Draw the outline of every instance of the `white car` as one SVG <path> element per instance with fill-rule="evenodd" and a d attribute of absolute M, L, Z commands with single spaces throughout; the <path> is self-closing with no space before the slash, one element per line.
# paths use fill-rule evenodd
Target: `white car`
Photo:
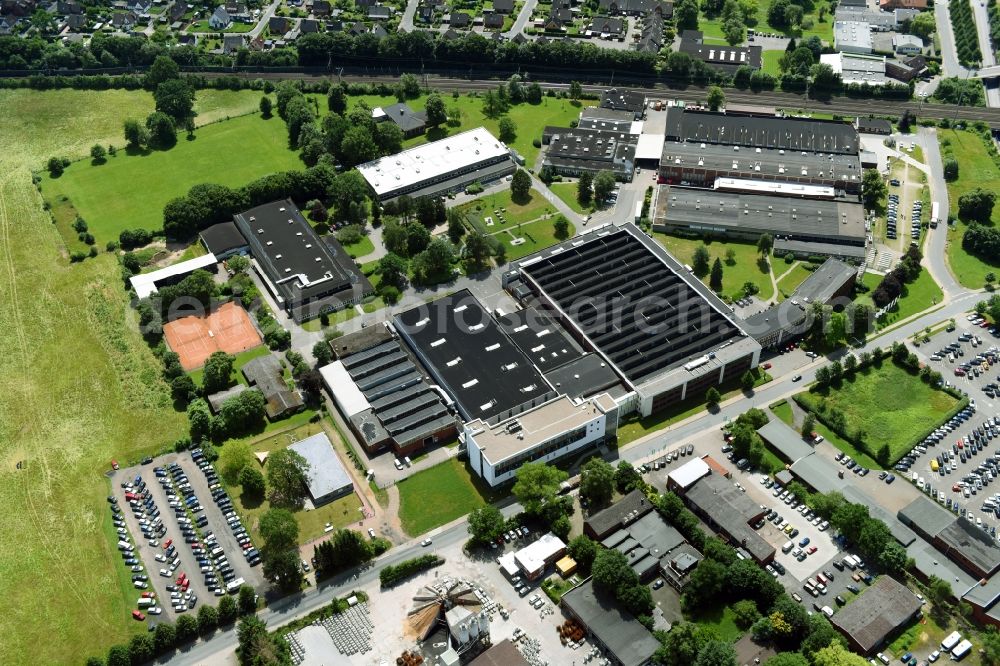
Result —
<path fill-rule="evenodd" d="M 375 536 L 375 532 L 373 528 L 368 528 L 367 532 L 370 537 L 370 538 L 374 539 L 376 535 Z"/>
<path fill-rule="evenodd" d="M 159 562 L 166 562 L 167 560 L 166 556 L 161 553 L 157 553 L 154 557 L 155 560 Z"/>
<path fill-rule="evenodd" d="M 420 545 L 423 547 L 427 547 L 427 546 L 431 545 L 432 541 L 430 538 L 427 538 L 422 541 Z"/>
<path fill-rule="evenodd" d="M 940 651 L 938 650 L 934 650 L 928 657 L 928 662 L 933 662 L 937 661 L 940 656 Z"/>
<path fill-rule="evenodd" d="M 154 606 L 146 610 L 146 613 L 149 614 L 157 615 L 162 613 L 162 609 L 158 606 Z"/>

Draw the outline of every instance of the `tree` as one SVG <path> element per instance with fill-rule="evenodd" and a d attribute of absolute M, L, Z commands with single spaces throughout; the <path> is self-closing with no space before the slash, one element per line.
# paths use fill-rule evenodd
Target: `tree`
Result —
<path fill-rule="evenodd" d="M 803 437 L 803 438 L 812 439 L 812 433 L 815 429 L 816 421 L 815 417 L 812 412 L 807 412 L 803 420 L 800 431 Z"/>
<path fill-rule="evenodd" d="M 259 109 L 263 118 L 267 119 L 272 117 L 272 110 L 273 106 L 270 98 L 266 95 L 262 95 L 259 104 Z"/>
<path fill-rule="evenodd" d="M 617 597 L 618 591 L 626 588 L 638 582 L 638 576 L 631 568 L 625 555 L 615 549 L 601 549 L 595 557 L 592 567 L 593 582 L 595 589 Z"/>
<path fill-rule="evenodd" d="M 755 623 L 761 616 L 757 609 L 756 604 L 750 600 L 741 600 L 732 604 L 730 607 L 733 612 L 734 622 L 738 628 L 745 630 Z"/>
<path fill-rule="evenodd" d="M 346 166 L 352 166 L 373 160 L 378 156 L 378 148 L 368 127 L 355 125 L 349 128 L 345 133 L 341 142 L 340 152 L 341 160 Z"/>
<path fill-rule="evenodd" d="M 152 660 L 156 654 L 154 640 L 153 636 L 147 632 L 133 635 L 130 640 L 129 645 L 129 650 L 130 658 L 133 664 L 143 664 Z"/>
<path fill-rule="evenodd" d="M 712 559 L 706 559 L 701 562 L 691 575 L 683 594 L 683 603 L 685 607 L 694 610 L 706 607 L 714 601 L 722 591 L 726 583 L 727 570 L 726 566 Z"/>
<path fill-rule="evenodd" d="M 719 640 L 712 640 L 705 644 L 699 652 L 698 656 L 695 662 L 695 666 L 736 666 L 736 656 L 735 651 L 730 643 Z"/>
<path fill-rule="evenodd" d="M 412 222 L 404 226 L 407 236 L 407 251 L 412 257 L 426 249 L 432 241 L 430 231 L 427 226 L 418 222 Z"/>
<path fill-rule="evenodd" d="M 886 184 L 878 170 L 874 169 L 866 169 L 863 174 L 862 187 L 862 195 L 864 203 L 867 208 L 875 208 L 886 197 L 887 191 Z"/>
<path fill-rule="evenodd" d="M 501 537 L 505 531 L 506 523 L 504 516 L 494 505 L 486 505 L 469 512 L 467 529 L 473 541 L 479 544 L 486 544 L 494 541 Z"/>
<path fill-rule="evenodd" d="M 582 466 L 581 471 L 580 496 L 587 499 L 593 507 L 600 507 L 609 503 L 614 491 L 614 481 L 615 471 L 612 466 L 599 457 L 594 457 Z"/>
<path fill-rule="evenodd" d="M 544 506 L 554 501 L 560 489 L 560 484 L 568 478 L 568 473 L 542 462 L 530 462 L 523 465 L 519 468 L 516 475 L 517 479 L 512 489 L 514 496 L 528 514 L 537 516 L 541 513 Z"/>
<path fill-rule="evenodd" d="M 524 202 L 529 199 L 532 182 L 528 173 L 523 169 L 517 169 L 512 177 L 510 187 L 513 201 Z"/>
<path fill-rule="evenodd" d="M 275 645 L 268 633 L 264 621 L 254 615 L 250 615 L 241 619 L 237 628 L 238 644 L 238 660 L 241 666 L 254 666 L 277 663 L 274 658 Z M 182 614 L 181 618 L 190 617 Z"/>
<path fill-rule="evenodd" d="M 802 653 L 796 652 L 781 652 L 764 662 L 764 666 L 810 666 L 808 659 Z"/>
<path fill-rule="evenodd" d="M 229 258 L 226 263 L 227 267 L 235 274 L 247 274 L 251 266 L 250 260 L 246 256 L 240 255 L 236 255 Z"/>
<path fill-rule="evenodd" d="M 623 460 L 618 463 L 615 473 L 615 484 L 618 491 L 624 494 L 641 485 L 642 481 L 642 477 L 632 464 L 627 461 Z"/>
<path fill-rule="evenodd" d="M 114 645 L 109 650 L 107 660 L 107 666 L 131 666 L 131 659 L 128 645 Z"/>
<path fill-rule="evenodd" d="M 392 155 L 401 151 L 404 137 L 401 129 L 393 122 L 383 122 L 377 124 L 373 135 L 374 140 L 382 155 Z"/>
<path fill-rule="evenodd" d="M 186 374 L 182 374 L 171 380 L 171 395 L 173 399 L 182 406 L 186 405 L 198 396 L 197 388 L 192 378 Z"/>
<path fill-rule="evenodd" d="M 158 654 L 163 654 L 174 648 L 176 639 L 176 631 L 174 625 L 169 623 L 158 623 L 153 635 L 155 649 Z"/>
<path fill-rule="evenodd" d="M 305 480 L 309 468 L 309 464 L 299 453 L 287 448 L 270 454 L 266 462 L 267 484 L 270 489 L 269 498 L 273 506 L 290 507 L 297 507 L 301 505 L 307 491 Z"/>
<path fill-rule="evenodd" d="M 427 284 L 444 279 L 450 274 L 452 265 L 455 260 L 454 247 L 444 238 L 435 238 L 425 250 L 414 257 L 412 262 L 414 278 L 418 283 Z"/>
<path fill-rule="evenodd" d="M 176 643 L 180 645 L 193 641 L 197 637 L 198 631 L 198 626 L 197 619 L 192 615 L 185 614 L 180 616 L 175 620 Z"/>
<path fill-rule="evenodd" d="M 247 496 L 255 498 L 263 498 L 266 490 L 266 486 L 264 476 L 260 470 L 251 465 L 247 465 L 239 472 L 238 481 L 243 491 Z"/>
<path fill-rule="evenodd" d="M 297 591 L 301 588 L 302 578 L 302 571 L 300 567 L 300 558 L 297 550 L 293 549 L 275 553 L 269 556 L 265 555 L 262 562 L 262 567 L 264 575 L 278 584 L 279 588 L 288 593 Z"/>
<path fill-rule="evenodd" d="M 447 218 L 447 222 L 448 226 L 447 233 L 449 240 L 454 244 L 458 244 L 466 233 L 466 229 L 461 215 L 456 209 L 448 209 Z"/>
<path fill-rule="evenodd" d="M 753 390 L 756 380 L 755 376 L 751 371 L 747 371 L 742 375 L 741 380 L 741 388 L 745 391 L 749 391 Z"/>
<path fill-rule="evenodd" d="M 961 195 L 958 200 L 958 214 L 961 219 L 979 222 L 985 224 L 989 223 L 996 200 L 996 193 L 992 191 L 978 187 Z"/>
<path fill-rule="evenodd" d="M 238 610 L 236 601 L 232 596 L 228 596 L 221 597 L 218 606 L 218 622 L 220 626 L 226 626 L 235 621 L 238 615 Z"/>
<path fill-rule="evenodd" d="M 569 88 L 569 95 L 570 99 L 574 100 L 578 100 L 582 97 L 583 93 L 582 86 L 579 81 L 571 81 Z"/>
<path fill-rule="evenodd" d="M 996 666 L 1000 665 L 1000 634 L 995 626 L 989 625 L 981 635 L 982 647 L 980 655 L 982 666 Z"/>
<path fill-rule="evenodd" d="M 205 394 L 211 394 L 225 389 L 229 387 L 235 357 L 222 351 L 218 351 L 212 353 L 205 363 L 203 371 L 203 380 L 202 387 Z"/>
<path fill-rule="evenodd" d="M 214 632 L 218 626 L 218 612 L 216 608 L 208 604 L 204 604 L 199 608 L 198 617 L 198 622 L 199 630 L 202 635 L 208 635 Z"/>
<path fill-rule="evenodd" d="M 746 26 L 740 18 L 735 17 L 727 20 L 723 24 L 723 34 L 728 44 L 733 45 L 737 45 L 744 41 L 746 34 Z M 722 102 L 719 106 L 724 105 L 724 96 Z M 713 103 L 709 100 L 709 106 Z M 713 108 L 715 111 L 718 107 Z"/>
<path fill-rule="evenodd" d="M 787 16 L 786 12 L 790 4 L 789 0 L 774 0 L 768 8 L 767 17 L 767 23 L 776 28 L 783 28 L 788 26 Z"/>
<path fill-rule="evenodd" d="M 707 390 L 705 399 L 708 406 L 711 407 L 718 405 L 721 400 L 721 395 L 716 387 L 712 386 Z"/>
<path fill-rule="evenodd" d="M 328 108 L 331 112 L 342 115 L 347 111 L 347 97 L 343 86 L 339 85 L 332 85 L 329 90 L 327 96 L 327 102 Z"/>
<path fill-rule="evenodd" d="M 241 585 L 238 591 L 237 602 L 239 610 L 239 615 L 244 616 L 251 615 L 256 613 L 257 605 L 256 593 L 252 587 L 248 585 Z"/>
<path fill-rule="evenodd" d="M 534 105 L 540 104 L 542 102 L 543 92 L 541 87 L 537 82 L 533 82 L 526 88 L 525 98 L 528 103 Z"/>
<path fill-rule="evenodd" d="M 553 223 L 553 228 L 556 239 L 563 240 L 569 237 L 569 225 L 568 221 L 564 216 L 560 214 L 555 219 Z"/>
<path fill-rule="evenodd" d="M 929 39 L 932 34 L 936 31 L 936 27 L 935 18 L 933 12 L 924 12 L 919 14 L 909 21 L 909 25 L 908 32 L 920 37 L 925 40 Z"/>
<path fill-rule="evenodd" d="M 706 630 L 691 622 L 683 621 L 674 625 L 671 630 L 662 640 L 662 645 L 654 655 L 655 661 L 670 666 L 689 666 L 695 662 L 700 651 L 710 638 L 711 634 Z"/>
<path fill-rule="evenodd" d="M 801 644 L 801 650 L 803 654 L 811 655 L 823 648 L 835 642 L 846 647 L 846 643 L 841 634 L 836 631 L 824 615 L 818 613 L 809 617 L 807 623 L 808 627 L 806 635 Z"/>
<path fill-rule="evenodd" d="M 244 441 L 232 441 L 222 448 L 218 464 L 224 479 L 230 484 L 235 484 L 243 469 L 256 464 L 256 459 L 249 444 Z"/>
<path fill-rule="evenodd" d="M 266 414 L 266 402 L 261 392 L 256 389 L 250 389 L 224 401 L 219 412 L 219 417 L 226 428 L 226 434 L 230 436 L 250 431 L 263 424 Z"/>
<path fill-rule="evenodd" d="M 908 556 L 906 551 L 897 541 L 891 541 L 885 545 L 879 556 L 879 562 L 883 570 L 894 576 L 899 576 L 903 575 L 907 567 Z"/>
<path fill-rule="evenodd" d="M 614 174 L 609 170 L 602 170 L 594 177 L 593 181 L 594 199 L 599 204 L 606 203 L 614 190 L 616 182 Z"/>
<path fill-rule="evenodd" d="M 490 238 L 484 233 L 474 230 L 466 237 L 465 244 L 465 264 L 467 273 L 475 273 L 480 271 L 487 267 L 491 256 L 493 247 Z"/>
<path fill-rule="evenodd" d="M 146 88 L 150 90 L 155 90 L 162 82 L 172 79 L 177 79 L 180 75 L 179 66 L 173 59 L 168 56 L 157 56 L 144 77 L 144 83 Z"/>
<path fill-rule="evenodd" d="M 579 535 L 570 541 L 567 545 L 567 552 L 577 564 L 582 573 L 589 573 L 598 552 L 598 548 L 595 542 L 585 535 Z"/>
<path fill-rule="evenodd" d="M 675 6 L 674 15 L 678 30 L 696 30 L 698 27 L 699 9 L 697 0 L 679 0 Z"/>
<path fill-rule="evenodd" d="M 712 111 L 716 111 L 725 105 L 726 101 L 725 94 L 720 86 L 710 86 L 707 92 L 707 104 Z M 743 41 L 740 38 L 737 43 Z M 742 23 L 741 25 L 741 33 L 742 31 Z"/>
<path fill-rule="evenodd" d="M 577 185 L 577 201 L 583 206 L 587 206 L 591 203 L 593 178 L 589 172 L 584 172 L 580 174 Z"/>
<path fill-rule="evenodd" d="M 701 276 L 708 274 L 710 266 L 710 257 L 708 249 L 705 245 L 702 244 L 695 248 L 692 258 L 692 263 L 693 271 L 696 275 Z"/>
<path fill-rule="evenodd" d="M 817 651 L 812 658 L 812 662 L 813 666 L 866 666 L 868 662 L 861 656 L 848 651 L 842 644 L 835 642 L 830 645 Z"/>
<path fill-rule="evenodd" d="M 444 102 L 438 93 L 429 95 L 425 103 L 426 124 L 431 127 L 435 128 L 447 122 L 447 114 Z"/>
<path fill-rule="evenodd" d="M 149 139 L 149 133 L 145 126 L 138 121 L 133 119 L 129 119 L 124 122 L 124 136 L 128 148 L 135 149 L 140 149 L 145 146 Z"/>
<path fill-rule="evenodd" d="M 711 268 L 709 283 L 710 287 L 717 292 L 722 291 L 723 273 L 723 267 L 721 261 L 717 256 Z"/>
<path fill-rule="evenodd" d="M 183 120 L 193 115 L 193 108 L 195 97 L 195 91 L 186 80 L 178 78 L 165 81 L 159 84 L 154 91 L 155 110 L 166 114 L 178 122 Z"/>
<path fill-rule="evenodd" d="M 500 117 L 498 124 L 498 138 L 505 143 L 510 143 L 517 139 L 517 124 L 508 116 L 505 115 Z"/>
<path fill-rule="evenodd" d="M 382 283 L 392 285 L 399 288 L 405 286 L 407 264 L 405 260 L 396 254 L 391 252 L 379 260 L 378 267 L 378 271 L 382 278 Z"/>
<path fill-rule="evenodd" d="M 90 148 L 90 154 L 94 163 L 101 164 L 106 161 L 107 151 L 101 144 L 96 144 Z"/>
<path fill-rule="evenodd" d="M 411 99 L 419 96 L 421 92 L 419 80 L 414 74 L 407 73 L 400 76 L 400 86 L 405 96 Z"/>

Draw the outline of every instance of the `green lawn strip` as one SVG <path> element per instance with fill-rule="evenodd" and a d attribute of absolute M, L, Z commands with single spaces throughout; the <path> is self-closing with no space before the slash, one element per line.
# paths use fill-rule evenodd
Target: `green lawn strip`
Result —
<path fill-rule="evenodd" d="M 781 50 L 766 50 L 762 52 L 763 63 L 762 70 L 767 74 L 769 74 L 777 78 L 781 76 L 781 70 L 779 64 L 780 59 L 784 55 L 785 51 Z"/>
<path fill-rule="evenodd" d="M 688 619 L 698 625 L 711 630 L 718 636 L 719 640 L 729 643 L 735 642 L 744 632 L 735 625 L 735 615 L 729 607 L 720 604 L 710 609 L 703 611 L 697 615 L 692 615 Z"/>
<path fill-rule="evenodd" d="M 339 325 L 353 318 L 359 314 L 352 305 L 345 308 L 329 314 L 329 328 L 335 328 Z M 301 326 L 305 331 L 314 332 L 324 330 L 320 318 L 315 318 L 302 323 Z"/>
<path fill-rule="evenodd" d="M 692 264 L 695 249 L 701 245 L 705 245 L 709 251 L 711 264 L 717 258 L 721 259 L 723 266 L 723 292 L 733 298 L 743 297 L 743 284 L 748 281 L 753 282 L 759 289 L 758 297 L 764 301 L 772 300 L 774 293 L 770 278 L 770 261 L 767 270 L 762 270 L 758 262 L 759 257 L 755 243 L 715 240 L 707 244 L 702 239 L 694 239 L 654 232 L 653 237 L 683 264 Z M 736 252 L 735 265 L 730 266 L 726 263 L 726 252 L 731 248 Z M 708 285 L 709 275 L 700 276 L 704 283 Z"/>
<path fill-rule="evenodd" d="M 922 270 L 917 279 L 912 283 L 904 285 L 905 291 L 895 306 L 877 322 L 877 326 L 881 328 L 923 311 L 942 301 L 943 293 L 941 289 L 926 270 Z M 871 293 L 881 281 L 884 276 L 874 273 L 866 273 L 863 277 L 863 283 L 871 290 L 857 298 L 858 303 L 875 307 L 871 297 Z"/>
<path fill-rule="evenodd" d="M 178 263 L 199 257 L 207 254 L 207 250 L 201 242 L 196 241 L 187 247 L 177 260 Z"/>
<path fill-rule="evenodd" d="M 657 431 L 706 410 L 705 394 L 693 396 L 664 410 L 644 418 L 628 417 L 626 421 L 619 425 L 617 447 L 624 446 L 646 435 Z M 738 380 L 719 388 L 723 401 L 743 393 L 742 389 L 738 387 Z M 773 380 L 771 376 L 759 368 L 753 371 L 757 376 L 755 388 Z"/>
<path fill-rule="evenodd" d="M 509 232 L 505 231 L 496 232 L 495 236 L 507 247 L 507 260 L 515 260 L 560 242 L 560 238 L 556 238 L 552 219 L 542 219 L 535 222 L 511 228 Z M 575 232 L 575 226 L 570 222 L 567 237 L 571 237 Z M 513 245 L 514 237 L 519 237 L 525 241 L 521 244 Z"/>
<path fill-rule="evenodd" d="M 240 370 L 252 359 L 267 355 L 271 352 L 268 347 L 263 344 L 252 349 L 236 354 L 231 375 L 231 385 L 238 383 L 247 384 Z M 188 373 L 196 385 L 196 386 L 201 387 L 203 379 L 203 368 L 199 368 Z"/>
<path fill-rule="evenodd" d="M 121 149 L 103 165 L 92 166 L 88 160 L 74 163 L 56 180 L 43 175 L 42 190 L 47 201 L 54 204 L 66 196 L 86 222 L 99 244 L 116 239 L 123 229 L 140 228 L 153 230 L 162 228 L 162 209 L 170 199 L 183 195 L 193 185 L 208 182 L 237 187 L 269 173 L 298 169 L 303 166 L 296 153 L 288 148 L 286 129 L 280 119 L 262 120 L 259 116 L 251 115 L 209 125 L 195 132 L 196 139 L 189 142 L 181 136 L 176 146 L 169 150 L 130 155 Z"/>
<path fill-rule="evenodd" d="M 204 19 L 191 24 L 186 30 L 193 32 L 211 33 L 215 34 L 220 32 L 228 34 L 233 34 L 250 32 L 254 27 L 255 23 L 248 23 L 234 22 L 228 27 L 222 30 L 212 27 L 209 23 L 208 19 Z"/>
<path fill-rule="evenodd" d="M 769 408 L 774 415 L 780 420 L 784 422 L 793 428 L 795 428 L 793 412 L 790 404 L 787 400 L 783 399 L 770 405 Z"/>
<path fill-rule="evenodd" d="M 945 392 L 931 387 L 916 375 L 909 373 L 887 360 L 882 362 L 881 367 L 869 366 L 844 379 L 838 388 L 813 386 L 809 391 L 796 395 L 797 402 L 815 412 L 820 419 L 835 408 L 846 417 L 848 433 L 860 428 L 866 432 L 865 440 L 870 451 L 875 452 L 885 445 L 889 446 L 891 463 L 897 460 L 914 445 L 916 438 L 939 424 L 960 404 L 958 399 Z M 823 404 L 826 412 L 819 409 Z"/>
<path fill-rule="evenodd" d="M 486 233 L 494 233 L 503 229 L 514 227 L 518 224 L 533 221 L 547 214 L 555 214 L 558 210 L 535 189 L 531 189 L 527 202 L 513 202 L 509 188 L 480 197 L 457 207 L 458 211 L 466 216 L 467 220 L 476 228 Z M 493 224 L 488 226 L 487 217 Z"/>
<path fill-rule="evenodd" d="M 779 300 L 790 297 L 797 287 L 809 277 L 812 273 L 801 263 L 789 270 L 776 282 L 779 290 L 778 297 Z M 782 273 L 782 264 L 778 263 L 774 268 L 775 273 Z"/>
<path fill-rule="evenodd" d="M 579 202 L 577 196 L 577 185 L 575 182 L 571 183 L 561 183 L 557 182 L 549 185 L 549 189 L 561 200 L 575 212 L 582 215 L 588 214 L 591 210 L 582 206 Z"/>
<path fill-rule="evenodd" d="M 400 497 L 399 516 L 404 530 L 411 536 L 417 536 L 434 528 L 452 521 L 485 504 L 485 500 L 474 483 L 470 473 L 463 463 L 454 458 L 450 458 L 445 462 L 416 473 L 397 484 Z"/>
<path fill-rule="evenodd" d="M 375 251 L 374 245 L 370 238 L 364 234 L 358 242 L 343 246 L 348 255 L 353 258 L 363 257 Z"/>
<path fill-rule="evenodd" d="M 944 160 L 953 155 L 960 163 L 959 177 L 954 181 L 948 183 L 949 210 L 951 215 L 957 216 L 958 199 L 961 195 L 978 187 L 991 191 L 1000 191 L 1000 170 L 988 152 L 980 136 L 971 132 L 939 128 L 938 133 Z M 953 229 L 949 229 L 947 254 L 951 271 L 963 286 L 976 289 L 983 286 L 986 273 L 998 271 L 1000 264 L 994 265 L 966 252 L 960 244 L 966 226 L 965 222 L 958 221 Z M 994 225 L 1000 224 L 1000 205 L 993 209 L 992 220 Z"/>

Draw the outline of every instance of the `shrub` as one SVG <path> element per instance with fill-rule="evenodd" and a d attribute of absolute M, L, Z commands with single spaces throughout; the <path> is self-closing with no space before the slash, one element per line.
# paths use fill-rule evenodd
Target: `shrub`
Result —
<path fill-rule="evenodd" d="M 413 575 L 420 572 L 440 565 L 445 562 L 444 558 L 431 554 L 429 554 L 401 562 L 397 565 L 387 565 L 379 573 L 380 583 L 383 588 L 392 586 Z"/>

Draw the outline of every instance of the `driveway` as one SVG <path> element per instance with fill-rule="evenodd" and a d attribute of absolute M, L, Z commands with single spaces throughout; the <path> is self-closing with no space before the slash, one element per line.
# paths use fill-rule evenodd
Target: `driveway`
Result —
<path fill-rule="evenodd" d="M 398 27 L 398 31 L 411 32 L 414 30 L 414 16 L 420 0 L 408 0 L 399 24 Z"/>
<path fill-rule="evenodd" d="M 522 32 L 530 20 L 538 1 L 539 0 L 526 0 L 514 22 L 511 29 L 506 34 L 507 38 L 511 38 Z"/>

